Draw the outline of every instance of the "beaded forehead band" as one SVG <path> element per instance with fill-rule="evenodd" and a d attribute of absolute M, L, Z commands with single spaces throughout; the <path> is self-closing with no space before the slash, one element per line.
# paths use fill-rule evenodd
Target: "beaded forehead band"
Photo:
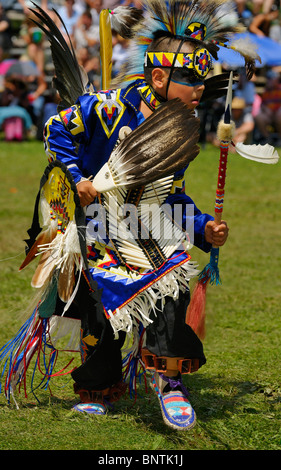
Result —
<path fill-rule="evenodd" d="M 175 68 L 192 69 L 193 71 L 199 78 L 204 79 L 210 71 L 212 64 L 211 56 L 207 49 L 196 48 L 192 53 L 185 53 L 155 52 L 145 52 L 145 58 L 144 67 L 164 67 L 168 68 L 171 67 Z"/>

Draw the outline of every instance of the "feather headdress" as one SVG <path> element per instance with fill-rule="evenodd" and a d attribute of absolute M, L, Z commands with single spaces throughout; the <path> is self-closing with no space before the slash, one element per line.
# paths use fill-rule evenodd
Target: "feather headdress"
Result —
<path fill-rule="evenodd" d="M 226 9 L 220 7 L 229 5 L 230 10 L 231 8 L 230 0 L 197 0 L 187 1 L 171 0 L 167 1 L 159 0 L 143 0 L 143 7 L 144 11 L 142 19 L 133 26 L 131 36 L 132 38 L 129 59 L 124 69 L 114 83 L 124 87 L 137 78 L 143 78 L 144 74 L 143 70 L 145 53 L 153 40 L 159 37 L 169 37 L 186 41 L 193 41 L 198 47 L 206 48 L 213 57 L 217 60 L 217 53 L 221 45 L 227 47 L 230 40 L 239 29 L 234 26 L 225 26 L 224 18 Z M 231 47 L 244 57 L 245 61 L 246 69 L 252 73 L 255 60 L 259 59 L 254 46 L 247 44 L 246 51 L 240 43 L 237 49 L 234 42 Z"/>

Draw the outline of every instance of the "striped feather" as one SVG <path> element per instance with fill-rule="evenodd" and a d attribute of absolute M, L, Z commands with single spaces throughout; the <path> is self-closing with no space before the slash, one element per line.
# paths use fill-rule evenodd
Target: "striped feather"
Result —
<path fill-rule="evenodd" d="M 66 303 L 70 298 L 73 292 L 75 285 L 75 264 L 74 260 L 70 257 L 61 269 L 58 278 L 58 294 L 61 300 Z"/>
<path fill-rule="evenodd" d="M 39 246 L 42 245 L 50 243 L 54 239 L 57 234 L 57 227 L 51 224 L 47 229 L 41 232 L 32 246 L 23 262 L 20 267 L 19 270 L 20 271 L 26 267 L 31 261 L 35 259 L 36 255 L 40 252 Z"/>
<path fill-rule="evenodd" d="M 43 253 L 40 257 L 40 259 L 37 267 L 31 281 L 31 286 L 35 288 L 40 288 L 44 286 L 50 278 L 56 266 L 56 259 L 53 255 L 52 251 L 48 250 Z"/>

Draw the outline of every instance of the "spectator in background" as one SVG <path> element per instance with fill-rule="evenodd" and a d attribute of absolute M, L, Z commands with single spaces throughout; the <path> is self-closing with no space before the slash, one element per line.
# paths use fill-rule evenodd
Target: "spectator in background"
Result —
<path fill-rule="evenodd" d="M 253 9 L 253 14 L 256 15 L 262 12 L 263 13 L 267 13 L 270 11 L 273 4 L 274 2 L 275 4 L 275 0 L 253 0 L 253 6 L 252 11 Z"/>
<path fill-rule="evenodd" d="M 90 10 L 92 17 L 93 25 L 98 28 L 99 28 L 99 16 L 102 9 L 105 8 L 104 5 L 103 0 L 87 0 L 88 9 Z"/>
<path fill-rule="evenodd" d="M 101 87 L 101 78 L 100 63 L 100 59 L 98 55 L 94 56 L 91 56 L 88 49 L 83 47 L 79 49 L 77 49 L 77 54 L 76 52 L 78 63 L 83 66 L 83 67 L 88 75 L 89 80 L 93 85 L 96 90 L 99 90 Z"/>
<path fill-rule="evenodd" d="M 279 20 L 279 9 L 275 3 L 269 12 L 265 13 L 261 13 L 254 16 L 249 26 L 249 32 L 261 37 L 271 37 L 271 28 L 277 23 L 280 27 Z"/>
<path fill-rule="evenodd" d="M 121 0 L 120 3 L 122 5 L 126 6 L 130 6 L 140 9 L 144 8 L 142 6 L 142 1 L 140 0 Z"/>
<path fill-rule="evenodd" d="M 232 118 L 236 126 L 234 135 L 233 140 L 234 143 L 240 142 L 245 143 L 249 143 L 255 124 L 254 119 L 251 113 L 247 109 L 246 103 L 244 99 L 239 97 L 234 97 L 232 104 Z"/>
<path fill-rule="evenodd" d="M 27 94 L 28 92 L 26 83 L 22 79 L 10 77 L 6 79 L 5 78 L 3 90 L 0 94 L 0 127 L 4 132 L 4 137 L 6 141 L 21 141 L 26 139 L 28 131 L 32 128 L 32 120 L 28 110 L 29 106 L 29 102 L 27 98 Z"/>
<path fill-rule="evenodd" d="M 140 0 L 133 0 L 132 2 L 132 6 L 134 6 L 136 8 L 141 9 L 143 8 L 142 3 L 142 1 Z"/>
<path fill-rule="evenodd" d="M 30 18 L 26 18 L 22 26 L 21 33 L 20 33 L 25 42 L 27 46 L 27 54 L 30 60 L 32 60 L 36 65 L 39 71 L 44 74 L 45 63 L 45 59 L 43 45 L 43 35 L 42 31 L 36 26 Z"/>
<path fill-rule="evenodd" d="M 71 39 L 74 43 L 74 33 L 76 25 L 78 22 L 80 17 L 80 13 L 75 8 L 75 0 L 65 0 L 64 5 L 57 9 L 57 10 L 63 21 L 65 25 Z M 67 36 L 63 27 L 62 27 L 60 21 L 59 23 L 59 27 L 66 40 L 68 40 Z M 55 20 L 58 22 L 58 19 Z"/>
<path fill-rule="evenodd" d="M 41 29 L 40 29 L 34 24 L 30 18 L 26 18 L 23 24 L 21 34 L 27 45 L 27 57 L 34 62 L 39 72 L 38 76 L 33 76 L 25 77 L 25 80 L 28 87 L 28 98 L 29 106 L 27 107 L 34 125 L 37 126 L 43 109 L 45 100 L 44 95 L 47 89 L 47 85 L 45 77 L 45 54 L 43 44 L 44 37 Z"/>
<path fill-rule="evenodd" d="M 235 96 L 242 98 L 245 100 L 247 111 L 252 112 L 252 108 L 255 98 L 256 91 L 255 90 L 255 75 L 253 75 L 252 79 L 248 80 L 244 69 L 238 69 L 239 77 L 237 84 L 235 84 Z"/>
<path fill-rule="evenodd" d="M 263 3 L 263 11 L 264 13 L 268 13 L 271 9 L 273 4 L 278 2 L 275 1 L 277 0 L 264 0 Z"/>
<path fill-rule="evenodd" d="M 260 143 L 262 144 L 271 141 L 272 133 L 276 132 L 279 145 L 281 141 L 281 91 L 280 74 L 270 70 L 267 74 L 267 82 L 265 88 L 265 90 L 261 96 L 261 102 L 260 109 L 255 118 L 255 122 L 260 135 Z"/>
<path fill-rule="evenodd" d="M 9 55 L 9 50 L 11 49 L 12 45 L 10 22 L 7 16 L 6 15 L 1 3 L 0 4 L 0 62 Z"/>
<path fill-rule="evenodd" d="M 37 76 L 30 76 L 27 78 L 28 94 L 29 107 L 28 109 L 30 113 L 33 123 L 37 128 L 40 123 L 40 118 L 42 114 L 42 110 L 45 104 L 45 93 L 47 89 L 47 85 L 44 74 L 41 74 Z"/>
<path fill-rule="evenodd" d="M 248 143 L 254 130 L 255 124 L 254 119 L 250 111 L 247 109 L 245 100 L 240 97 L 234 97 L 232 103 L 232 119 L 235 124 L 235 130 L 233 140 L 234 144 L 238 142 Z M 215 134 L 210 133 L 208 136 L 208 141 L 212 142 L 214 146 L 220 147 L 220 142 Z M 222 118 L 223 112 L 221 113 L 220 119 Z M 231 145 L 230 148 L 231 151 Z"/>
<path fill-rule="evenodd" d="M 32 16 L 32 14 L 30 10 L 30 8 L 34 8 L 34 4 L 29 0 L 18 0 L 14 2 L 17 3 L 18 1 L 18 3 L 21 7 L 25 16 L 28 17 Z M 47 0 L 35 0 L 36 5 L 37 4 L 52 17 L 53 21 L 55 18 L 55 16 L 52 10 L 52 8 L 53 4 Z M 56 6 L 55 3 L 54 6 Z"/>
<path fill-rule="evenodd" d="M 80 16 L 82 15 L 87 8 L 87 1 L 83 0 L 75 0 L 74 8 Z"/>
<path fill-rule="evenodd" d="M 34 7 L 34 5 L 30 2 L 32 1 L 26 0 L 17 0 L 21 7 L 25 16 L 30 15 L 30 11 L 29 9 Z M 39 0 L 37 3 L 43 7 L 43 5 L 45 9 L 47 1 L 44 1 L 44 6 L 43 3 Z"/>
<path fill-rule="evenodd" d="M 252 3 L 253 4 L 252 7 L 253 15 L 256 15 L 260 13 L 263 9 L 264 0 L 252 0 L 251 4 Z"/>
<path fill-rule="evenodd" d="M 112 9 L 116 8 L 121 2 L 117 0 L 103 0 L 103 8 L 107 8 Z"/>
<path fill-rule="evenodd" d="M 112 69 L 112 73 L 113 77 L 117 75 L 120 71 L 122 67 L 122 66 L 128 59 L 128 54 L 129 40 L 122 38 L 120 35 L 116 34 L 113 30 L 113 43 L 112 64 L 113 64 Z"/>
<path fill-rule="evenodd" d="M 90 55 L 97 56 L 99 52 L 100 41 L 99 36 L 99 26 L 94 25 L 92 15 L 90 11 L 86 10 L 81 16 L 77 25 L 74 32 L 74 40 L 75 46 L 77 50 L 84 48 L 88 49 Z"/>
<path fill-rule="evenodd" d="M 248 28 L 248 27 L 252 20 L 253 16 L 253 12 L 249 9 L 248 4 L 245 0 L 235 0 L 235 4 L 236 10 L 238 17 L 238 23 L 239 23 L 245 27 Z"/>

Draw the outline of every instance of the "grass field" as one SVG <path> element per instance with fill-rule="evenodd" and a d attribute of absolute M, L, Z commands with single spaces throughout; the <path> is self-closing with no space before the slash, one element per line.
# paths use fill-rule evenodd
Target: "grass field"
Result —
<path fill-rule="evenodd" d="M 207 301 L 207 334 L 204 343 L 207 364 L 194 374 L 183 379 L 189 391 L 191 401 L 197 413 L 197 427 L 186 433 L 172 431 L 163 424 L 156 399 L 141 386 L 136 404 L 125 398 L 118 402 L 114 410 L 105 417 L 95 417 L 72 412 L 71 407 L 76 400 L 69 376 L 54 378 L 51 396 L 48 391 L 39 391 L 40 404 L 31 395 L 26 400 L 22 392 L 17 398 L 19 410 L 13 404 L 8 405 L 4 397 L 0 394 L 0 450 L 163 450 L 172 451 L 201 450 L 281 450 L 281 370 L 280 361 L 281 339 L 281 248 L 280 244 L 281 224 L 281 165 L 269 166 L 245 160 L 235 154 L 230 154 L 228 167 L 224 215 L 231 229 L 228 243 L 220 251 L 220 270 L 222 286 L 209 287 Z M 35 198 L 46 162 L 42 142 L 9 143 L 0 142 L 1 182 L 0 205 L 1 222 L 0 235 L 0 347 L 11 338 L 30 314 L 28 307 L 33 295 L 30 285 L 32 266 L 19 274 L 18 269 L 24 257 L 24 240 L 32 218 Z M 219 153 L 217 149 L 207 146 L 192 164 L 187 175 L 187 191 L 202 211 L 213 213 Z M 191 254 L 202 268 L 208 261 L 208 256 L 193 247 Z"/>

